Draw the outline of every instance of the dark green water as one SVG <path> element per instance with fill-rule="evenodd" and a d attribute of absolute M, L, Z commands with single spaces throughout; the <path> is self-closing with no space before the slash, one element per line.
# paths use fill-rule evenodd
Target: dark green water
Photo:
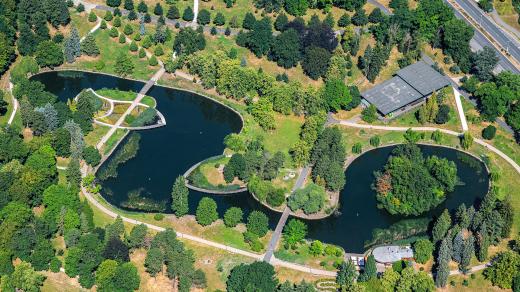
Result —
<path fill-rule="evenodd" d="M 141 137 L 139 150 L 136 156 L 118 168 L 118 176 L 102 182 L 103 195 L 110 203 L 121 207 L 121 203 L 127 200 L 129 192 L 141 189 L 141 195 L 156 201 L 166 201 L 169 206 L 171 187 L 176 177 L 182 174 L 193 164 L 208 157 L 222 153 L 224 136 L 232 132 L 238 132 L 242 126 L 240 118 L 232 111 L 221 105 L 196 94 L 162 87 L 154 86 L 148 94 L 158 101 L 158 110 L 163 113 L 167 121 L 167 126 L 140 132 Z M 488 190 L 488 175 L 483 163 L 470 156 L 465 156 L 471 163 L 465 163 L 457 150 L 431 146 L 421 146 L 425 155 L 433 154 L 455 161 L 458 168 L 458 174 L 462 184 L 457 187 L 439 207 L 422 218 L 406 218 L 390 215 L 386 211 L 377 209 L 375 193 L 371 188 L 374 171 L 381 169 L 393 147 L 386 147 L 367 152 L 354 161 L 345 172 L 347 183 L 345 189 L 341 193 L 339 215 L 316 221 L 309 221 L 309 238 L 339 245 L 349 252 L 363 252 L 366 247 L 365 243 L 373 241 L 373 231 L 379 229 L 386 232 L 386 239 L 395 237 L 395 233 L 388 230 L 399 230 L 399 233 L 409 235 L 421 232 L 444 208 L 455 209 L 462 203 L 468 205 L 477 204 Z M 34 76 L 33 79 L 43 82 L 48 90 L 63 100 L 74 97 L 84 88 L 116 88 L 122 90 L 139 91 L 143 83 L 100 74 L 69 72 L 69 74 L 51 72 Z M 241 207 L 247 215 L 252 210 L 261 210 L 268 214 L 272 229 L 276 224 L 280 214 L 271 212 L 253 199 L 248 193 L 244 193 L 226 196 L 201 194 L 190 190 L 189 202 L 191 214 L 194 214 L 196 206 L 203 196 L 210 196 L 217 201 L 219 212 L 222 216 L 225 210 L 232 206 Z"/>

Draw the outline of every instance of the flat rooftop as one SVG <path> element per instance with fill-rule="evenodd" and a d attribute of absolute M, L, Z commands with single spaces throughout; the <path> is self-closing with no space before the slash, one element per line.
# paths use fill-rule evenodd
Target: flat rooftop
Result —
<path fill-rule="evenodd" d="M 399 77 L 394 77 L 362 93 L 362 97 L 372 104 L 384 115 L 386 115 L 402 107 L 423 97 L 423 95 L 412 87 L 402 79 Z"/>
<path fill-rule="evenodd" d="M 450 85 L 450 81 L 445 77 L 423 61 L 419 61 L 398 71 L 394 77 L 382 83 L 377 85 L 361 94 L 364 99 L 375 106 L 383 115 L 387 115 L 411 103 L 429 95 L 438 90 Z"/>
<path fill-rule="evenodd" d="M 432 93 L 437 90 L 447 86 L 450 84 L 449 80 L 444 76 L 438 72 L 429 65 L 422 61 L 419 61 L 400 70 L 395 75 L 401 78 L 424 96 L 430 95 Z"/>
<path fill-rule="evenodd" d="M 376 261 L 380 263 L 391 263 L 396 262 L 403 259 L 413 258 L 413 251 L 411 247 L 407 246 L 404 247 L 400 246 L 381 246 L 375 248 L 372 253 Z"/>

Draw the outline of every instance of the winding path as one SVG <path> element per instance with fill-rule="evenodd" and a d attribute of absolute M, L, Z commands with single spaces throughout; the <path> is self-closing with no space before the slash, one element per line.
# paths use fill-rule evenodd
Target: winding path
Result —
<path fill-rule="evenodd" d="M 404 132 L 410 129 L 416 131 L 427 131 L 432 132 L 437 130 L 443 133 L 455 136 L 460 137 L 463 133 L 456 132 L 451 130 L 433 127 L 407 127 L 385 126 L 372 125 L 364 124 L 360 124 L 346 120 L 334 120 L 333 123 L 350 127 L 366 129 L 370 129 L 388 131 L 399 131 Z M 498 155 L 505 160 L 520 174 L 520 166 L 512 159 L 504 153 L 495 147 L 478 138 L 474 138 L 474 142 L 483 146 Z"/>
<path fill-rule="evenodd" d="M 9 82 L 9 91 L 11 95 L 13 105 L 13 109 L 10 116 L 7 124 L 10 125 L 11 125 L 14 120 L 15 117 L 19 106 L 18 100 L 15 98 L 12 91 L 14 86 L 12 82 Z"/>

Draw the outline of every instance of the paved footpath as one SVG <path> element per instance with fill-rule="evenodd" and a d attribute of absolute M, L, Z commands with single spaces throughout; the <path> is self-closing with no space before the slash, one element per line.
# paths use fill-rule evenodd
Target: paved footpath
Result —
<path fill-rule="evenodd" d="M 443 133 L 455 136 L 461 136 L 463 133 L 456 132 L 451 130 L 444 129 L 432 127 L 406 127 L 384 126 L 361 124 L 345 120 L 336 120 L 335 123 L 346 126 L 358 128 L 379 130 L 388 131 L 406 131 L 409 129 L 416 131 L 434 131 L 438 130 Z M 495 147 L 478 138 L 474 138 L 474 142 L 483 146 L 491 151 L 495 153 L 505 160 L 520 174 L 520 166 L 512 159 L 504 153 Z"/>
<path fill-rule="evenodd" d="M 145 95 L 150 89 L 165 72 L 164 67 L 161 67 L 154 75 L 145 85 L 137 95 L 137 96 L 132 103 L 124 113 L 110 129 L 102 138 L 97 145 L 97 149 L 101 149 L 101 148 L 115 132 L 121 125 L 124 121 L 127 115 L 131 113 L 134 109 L 141 101 L 145 96 Z"/>

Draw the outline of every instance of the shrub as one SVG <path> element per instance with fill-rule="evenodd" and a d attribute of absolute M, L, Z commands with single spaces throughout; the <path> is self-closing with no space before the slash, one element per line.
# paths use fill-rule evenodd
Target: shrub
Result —
<path fill-rule="evenodd" d="M 118 41 L 119 41 L 120 44 L 124 44 L 126 42 L 126 38 L 124 34 L 120 34 L 119 37 Z"/>
<path fill-rule="evenodd" d="M 160 213 L 156 213 L 154 216 L 154 220 L 159 221 L 163 220 L 164 219 L 164 215 Z"/>
<path fill-rule="evenodd" d="M 104 29 L 103 30 L 107 28 L 107 25 L 105 20 L 102 20 L 101 24 L 100 25 L 100 29 Z"/>
<path fill-rule="evenodd" d="M 488 125 L 487 127 L 482 130 L 482 137 L 487 140 L 491 140 L 495 137 L 496 133 L 496 127 L 495 127 L 492 125 Z"/>
<path fill-rule="evenodd" d="M 85 11 L 85 8 L 83 4 L 81 3 L 77 6 L 76 11 L 79 13 L 81 13 Z"/>
<path fill-rule="evenodd" d="M 108 21 L 112 21 L 113 17 L 112 13 L 110 13 L 112 12 L 107 10 L 103 18 L 104 18 L 104 20 Z"/>
<path fill-rule="evenodd" d="M 370 141 L 370 145 L 374 147 L 378 147 L 380 144 L 380 136 L 376 135 L 376 136 L 371 137 L 369 143 Z"/>
<path fill-rule="evenodd" d="M 158 45 L 154 50 L 154 55 L 156 56 L 160 56 L 164 55 L 164 53 L 163 49 L 161 45 Z"/>
<path fill-rule="evenodd" d="M 210 34 L 213 35 L 217 35 L 217 30 L 215 26 L 213 26 L 210 31 Z"/>
<path fill-rule="evenodd" d="M 355 143 L 352 147 L 352 153 L 356 154 L 360 154 L 362 151 L 362 144 L 359 142 Z"/>
<path fill-rule="evenodd" d="M 432 256 L 433 250 L 434 247 L 432 242 L 427 239 L 418 239 L 413 245 L 414 255 L 417 262 L 423 264 L 427 262 Z"/>
<path fill-rule="evenodd" d="M 99 152 L 96 148 L 92 146 L 89 146 L 84 149 L 83 156 L 85 160 L 88 164 L 92 166 L 96 166 L 100 163 L 101 159 L 101 156 Z"/>
<path fill-rule="evenodd" d="M 315 213 L 319 211 L 323 208 L 325 201 L 325 190 L 323 187 L 313 183 L 311 183 L 304 188 L 296 190 L 288 199 L 288 205 L 291 210 L 294 211 L 301 209 L 303 210 L 305 214 L 310 214 Z"/>

